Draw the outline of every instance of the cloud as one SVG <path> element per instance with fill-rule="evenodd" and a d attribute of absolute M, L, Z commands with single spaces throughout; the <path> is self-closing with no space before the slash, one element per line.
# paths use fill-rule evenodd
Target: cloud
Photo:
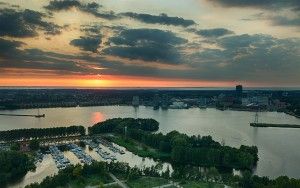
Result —
<path fill-rule="evenodd" d="M 270 18 L 272 22 L 273 25 L 288 26 L 300 26 L 300 13 L 297 17 L 291 18 L 283 16 L 275 16 Z"/>
<path fill-rule="evenodd" d="M 11 55 L 17 52 L 18 50 L 17 48 L 21 47 L 24 43 L 17 41 L 13 41 L 7 40 L 0 38 L 0 54 L 3 58 L 4 56 L 6 57 Z"/>
<path fill-rule="evenodd" d="M 201 36 L 206 37 L 219 37 L 227 35 L 234 34 L 234 32 L 230 30 L 223 28 L 216 28 L 212 29 L 208 29 L 196 30 L 194 29 L 190 30 Z"/>
<path fill-rule="evenodd" d="M 145 40 L 146 36 L 136 38 L 132 43 L 126 40 L 121 40 L 118 45 L 111 48 L 122 49 L 116 53 L 124 53 L 124 57 L 136 59 L 154 60 L 153 56 L 160 60 L 171 60 L 175 66 L 166 69 L 164 66 L 149 66 L 144 63 L 127 63 L 121 59 L 117 61 L 108 60 L 103 56 L 96 54 L 92 56 L 80 54 L 68 55 L 57 53 L 44 51 L 37 49 L 25 49 L 21 48 L 23 43 L 4 39 L 0 39 L 0 53 L 1 57 L 0 71 L 4 68 L 29 69 L 51 71 L 59 75 L 67 75 L 82 74 L 80 75 L 95 74 L 126 75 L 135 76 L 148 76 L 160 78 L 194 79 L 216 81 L 241 81 L 265 83 L 292 84 L 298 84 L 297 82 L 300 78 L 299 72 L 300 66 L 300 39 L 295 38 L 285 39 L 281 39 L 275 38 L 269 35 L 234 35 L 215 39 L 215 44 L 220 47 L 215 49 L 207 48 L 203 48 L 197 52 L 189 53 L 178 52 L 177 49 L 173 52 L 160 53 L 165 51 L 165 46 L 161 46 L 154 49 L 149 49 L 141 43 L 141 40 Z M 177 40 L 171 39 L 164 42 L 174 45 L 183 44 Z M 181 65 L 186 65 L 186 69 L 177 68 L 179 58 Z M 164 57 L 166 54 L 175 56 L 177 58 Z M 160 39 L 150 39 L 154 44 Z M 95 69 L 91 67 L 101 67 L 101 69 Z M 141 48 L 136 47 L 141 45 Z"/>
<path fill-rule="evenodd" d="M 19 10 L 11 9 L 3 8 L 5 9 L 0 9 L 0 36 L 21 37 L 32 37 L 38 35 L 37 31 L 40 30 L 44 31 L 45 34 L 50 35 L 55 35 L 60 33 L 61 31 L 60 32 L 61 27 L 51 22 L 43 21 L 43 18 L 46 18 L 46 15 L 42 13 L 35 11 L 27 9 L 23 10 Z"/>
<path fill-rule="evenodd" d="M 263 35 L 259 34 L 253 35 L 243 34 L 245 35 L 237 35 L 221 38 L 216 40 L 216 45 L 220 46 L 223 49 L 204 49 L 189 56 L 188 57 L 191 64 L 197 72 L 205 78 L 211 80 L 217 79 L 218 80 L 227 80 L 257 82 L 261 83 L 266 82 L 273 83 L 277 82 L 284 83 L 293 82 L 300 79 L 299 71 L 300 67 L 300 39 L 278 39 L 268 35 Z"/>
<path fill-rule="evenodd" d="M 274 9 L 290 8 L 295 9 L 295 10 L 300 8 L 300 1 L 298 0 L 206 0 L 214 4 L 218 4 L 227 7 L 250 7 L 268 9 Z"/>
<path fill-rule="evenodd" d="M 125 12 L 127 13 L 122 13 L 119 15 L 132 18 L 145 23 L 151 24 L 155 24 L 170 25 L 186 27 L 197 24 L 192 20 L 190 20 L 184 19 L 180 17 L 171 17 L 166 14 L 155 15 L 147 14 L 141 14 L 130 12 Z"/>
<path fill-rule="evenodd" d="M 131 59 L 138 59 L 148 61 L 158 61 L 164 63 L 174 64 L 180 63 L 181 54 L 178 45 L 181 45 L 187 42 L 187 40 L 176 36 L 175 34 L 169 31 L 164 31 L 156 29 L 129 29 L 121 32 L 118 36 L 110 38 L 109 43 L 113 46 L 104 49 L 105 54 L 114 55 Z"/>
<path fill-rule="evenodd" d="M 263 12 L 259 12 L 261 13 L 254 14 L 247 18 L 242 19 L 242 20 L 247 21 L 255 21 L 266 20 L 270 22 L 270 24 L 277 26 L 289 26 L 296 27 L 300 26 L 300 13 L 298 12 L 289 12 L 289 14 L 285 13 L 282 14 L 278 13 L 275 15 L 271 13 Z"/>
<path fill-rule="evenodd" d="M 79 62 L 80 56 L 65 55 L 63 54 L 51 52 L 47 52 L 37 49 L 17 49 L 25 44 L 20 42 L 3 39 L 0 38 L 0 53 L 1 57 L 0 70 L 9 68 L 18 69 L 25 69 L 45 71 L 45 72 L 50 71 L 54 73 L 59 75 L 70 74 L 70 75 L 75 74 L 97 74 L 96 70 L 89 68 L 88 64 L 83 64 Z"/>
<path fill-rule="evenodd" d="M 102 6 L 95 2 L 84 4 L 79 1 L 75 0 L 52 0 L 54 1 L 50 1 L 49 3 L 45 8 L 51 11 L 55 11 L 68 10 L 72 8 L 77 8 L 81 11 L 86 13 L 94 15 L 96 17 L 107 19 L 109 19 L 109 20 L 118 18 L 118 16 L 113 12 L 112 11 L 108 12 L 102 11 L 104 12 L 100 12 L 99 9 Z"/>
<path fill-rule="evenodd" d="M 82 25 L 80 26 L 80 30 L 84 32 L 88 35 L 99 34 L 101 33 L 101 29 L 108 29 L 115 32 L 119 32 L 126 29 L 126 27 L 122 26 L 112 26 L 104 25 L 101 23 L 102 24 L 92 23 L 94 24 L 90 24 Z"/>
<path fill-rule="evenodd" d="M 82 35 L 79 39 L 75 39 L 70 42 L 71 45 L 79 47 L 81 49 L 86 51 L 97 52 L 97 49 L 101 43 L 102 42 L 100 34 L 96 36 L 89 36 L 83 37 Z"/>
<path fill-rule="evenodd" d="M 81 7 L 81 3 L 79 1 L 75 0 L 53 0 L 55 1 L 50 1 L 49 5 L 48 5 L 45 7 L 46 9 L 56 11 L 65 10 L 75 7 Z"/>

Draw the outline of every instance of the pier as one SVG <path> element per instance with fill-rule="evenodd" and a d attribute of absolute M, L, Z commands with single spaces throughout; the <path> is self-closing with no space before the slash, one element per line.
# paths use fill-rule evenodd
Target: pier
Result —
<path fill-rule="evenodd" d="M 280 124 L 264 123 L 250 123 L 250 126 L 255 127 L 268 127 L 283 128 L 300 128 L 300 125 L 290 124 Z"/>
<path fill-rule="evenodd" d="M 45 117 L 45 114 L 29 115 L 31 114 L 0 114 L 2 116 L 16 116 L 27 117 L 31 117 L 40 118 Z"/>

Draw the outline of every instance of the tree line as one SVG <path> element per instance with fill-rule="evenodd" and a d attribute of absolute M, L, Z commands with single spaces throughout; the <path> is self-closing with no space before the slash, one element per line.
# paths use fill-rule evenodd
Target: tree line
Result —
<path fill-rule="evenodd" d="M 103 122 L 100 122 L 91 127 L 88 128 L 89 135 L 90 134 L 95 134 L 113 132 L 117 132 L 122 133 L 124 132 L 124 128 L 127 127 L 127 129 L 139 129 L 145 131 L 152 131 L 150 132 L 157 131 L 159 128 L 159 124 L 156 120 L 152 119 L 143 119 L 137 118 L 139 119 L 129 118 L 112 118 L 114 119 L 109 119 Z"/>
<path fill-rule="evenodd" d="M 131 129 L 128 132 L 128 137 L 136 140 L 154 148 L 161 152 L 170 153 L 171 155 L 171 162 L 175 164 L 187 164 L 201 166 L 212 166 L 230 168 L 243 169 L 247 169 L 251 170 L 256 166 L 258 159 L 258 150 L 256 146 L 245 146 L 243 145 L 239 148 L 235 148 L 221 145 L 220 143 L 213 140 L 211 136 L 188 136 L 185 134 L 180 133 L 176 131 L 173 131 L 165 135 L 158 133 L 154 134 L 145 132 L 141 130 Z"/>
<path fill-rule="evenodd" d="M 102 180 L 102 186 L 100 185 L 99 187 L 103 187 L 103 184 L 111 182 L 110 178 L 108 174 L 112 173 L 115 175 L 120 175 L 127 180 L 131 180 L 136 179 L 144 175 L 149 176 L 153 176 L 160 177 L 159 169 L 153 166 L 151 167 L 146 167 L 142 169 L 135 167 L 129 167 L 128 163 L 118 162 L 109 162 L 111 163 L 103 162 L 94 162 L 90 165 L 83 165 L 85 166 L 78 165 L 74 166 L 70 166 L 63 170 L 60 170 L 58 174 L 51 177 L 47 177 L 40 183 L 34 183 L 26 186 L 25 188 L 46 188 L 67 187 L 72 182 L 76 184 L 76 186 L 81 187 L 86 187 L 88 182 L 88 178 L 94 175 L 97 175 L 97 178 Z"/>
<path fill-rule="evenodd" d="M 21 129 L 17 129 L 4 131 L 0 131 L 0 141 L 13 141 L 24 140 L 35 139 L 48 138 L 59 137 L 68 136 L 81 135 L 85 135 L 85 128 L 82 126 L 71 126 L 69 127 L 63 127 L 43 128 L 39 128 Z"/>

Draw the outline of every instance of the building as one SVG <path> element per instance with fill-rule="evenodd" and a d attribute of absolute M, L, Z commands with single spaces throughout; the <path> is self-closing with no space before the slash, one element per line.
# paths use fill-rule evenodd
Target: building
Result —
<path fill-rule="evenodd" d="M 133 96 L 132 105 L 136 107 L 139 106 L 139 96 Z"/>
<path fill-rule="evenodd" d="M 247 106 L 251 104 L 250 99 L 248 98 L 242 98 L 241 103 L 242 101 L 242 106 Z"/>
<path fill-rule="evenodd" d="M 155 94 L 153 100 L 153 108 L 154 110 L 158 110 L 160 105 L 160 98 L 159 94 Z"/>
<path fill-rule="evenodd" d="M 269 105 L 269 97 L 267 96 L 257 96 L 249 98 L 250 103 L 254 103 L 255 105 L 259 106 L 263 107 L 261 106 L 268 107 Z"/>
<path fill-rule="evenodd" d="M 236 96 L 238 97 L 242 97 L 243 91 L 243 86 L 241 85 L 237 85 L 236 88 Z"/>
<path fill-rule="evenodd" d="M 161 104 L 161 108 L 164 109 L 168 109 L 170 101 L 169 96 L 167 94 L 163 94 L 162 97 Z"/>
<path fill-rule="evenodd" d="M 29 144 L 29 142 L 25 141 L 23 142 L 21 142 L 20 145 L 20 151 L 25 152 L 26 152 L 30 151 Z"/>
<path fill-rule="evenodd" d="M 169 108 L 174 109 L 184 109 L 188 108 L 188 105 L 186 103 L 179 101 L 181 102 L 173 102 L 172 105 L 169 106 Z"/>

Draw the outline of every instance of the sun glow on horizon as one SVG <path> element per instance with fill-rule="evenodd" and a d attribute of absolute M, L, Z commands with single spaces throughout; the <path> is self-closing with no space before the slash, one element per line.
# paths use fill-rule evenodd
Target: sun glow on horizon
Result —
<path fill-rule="evenodd" d="M 27 77 L 21 79 L 17 78 L 0 78 L 0 86 L 7 86 L 24 87 L 28 86 L 37 87 L 84 87 L 97 88 L 120 87 L 217 87 L 232 86 L 235 82 L 227 81 L 229 82 L 219 81 L 201 81 L 197 80 L 177 79 L 166 79 L 150 77 L 124 76 L 112 75 L 90 75 L 86 76 L 80 76 L 64 77 L 60 76 L 58 77 L 36 78 L 37 77 L 30 78 L 25 78 Z"/>

